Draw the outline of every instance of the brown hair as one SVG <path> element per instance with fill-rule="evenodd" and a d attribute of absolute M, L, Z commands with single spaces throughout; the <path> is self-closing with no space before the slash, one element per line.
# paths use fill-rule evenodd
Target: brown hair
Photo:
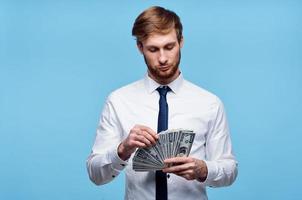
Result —
<path fill-rule="evenodd" d="M 155 33 L 165 34 L 168 33 L 174 28 L 176 32 L 177 36 L 178 42 L 180 42 L 182 38 L 182 25 L 179 16 L 175 13 L 162 7 L 156 6 L 154 6 L 147 9 L 140 14 L 136 19 L 133 26 L 132 31 L 132 35 L 136 37 L 137 43 L 140 43 L 146 39 L 150 34 Z"/>

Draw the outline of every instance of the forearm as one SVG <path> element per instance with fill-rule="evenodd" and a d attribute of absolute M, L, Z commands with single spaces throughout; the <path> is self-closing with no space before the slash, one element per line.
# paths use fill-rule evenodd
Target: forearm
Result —
<path fill-rule="evenodd" d="M 208 170 L 207 180 L 205 180 L 205 184 L 212 187 L 219 187 L 231 185 L 235 180 L 237 176 L 237 162 L 233 154 L 230 133 L 223 105 L 218 98 L 218 106 L 212 120 L 212 125 L 209 129 L 206 140 L 205 156 L 205 160 Z"/>
<path fill-rule="evenodd" d="M 127 164 L 128 163 L 124 161 L 119 158 L 117 154 L 115 149 L 115 151 L 107 152 L 109 153 L 105 155 L 97 154 L 91 154 L 87 160 L 87 168 L 90 180 L 96 184 L 96 185 L 100 185 L 105 184 L 111 181 L 116 177 L 118 176 L 120 172 L 124 169 Z"/>
<path fill-rule="evenodd" d="M 226 160 L 209 161 L 205 161 L 208 169 L 208 172 L 206 180 L 204 181 L 205 185 L 213 187 L 219 187 L 228 186 L 232 184 L 235 180 L 237 176 L 238 171 L 237 166 L 237 162 L 233 159 L 224 159 Z"/>

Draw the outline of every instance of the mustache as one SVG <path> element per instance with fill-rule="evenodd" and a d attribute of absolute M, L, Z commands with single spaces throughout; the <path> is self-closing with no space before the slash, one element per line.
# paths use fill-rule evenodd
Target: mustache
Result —
<path fill-rule="evenodd" d="M 169 63 L 164 63 L 166 64 L 161 64 L 154 66 L 157 67 L 171 67 L 173 65 Z"/>
<path fill-rule="evenodd" d="M 179 49 L 179 56 L 176 66 L 177 64 L 177 68 L 179 66 L 181 59 L 181 52 Z M 144 61 L 147 66 L 151 66 L 150 65 L 144 53 L 143 55 Z M 168 63 L 166 63 L 162 65 L 156 65 L 155 67 L 165 66 L 166 65 L 170 67 L 174 64 Z"/>

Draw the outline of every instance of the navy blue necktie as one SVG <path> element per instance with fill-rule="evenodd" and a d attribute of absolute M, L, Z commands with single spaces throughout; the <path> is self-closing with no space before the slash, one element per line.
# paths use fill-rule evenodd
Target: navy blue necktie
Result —
<path fill-rule="evenodd" d="M 160 95 L 159 106 L 158 125 L 157 131 L 160 132 L 168 129 L 168 106 L 167 102 L 166 97 L 167 92 L 171 90 L 170 89 L 168 86 L 163 86 L 163 87 L 156 88 Z M 166 173 L 164 173 L 161 171 L 156 171 L 156 200 L 167 200 L 167 182 Z"/>

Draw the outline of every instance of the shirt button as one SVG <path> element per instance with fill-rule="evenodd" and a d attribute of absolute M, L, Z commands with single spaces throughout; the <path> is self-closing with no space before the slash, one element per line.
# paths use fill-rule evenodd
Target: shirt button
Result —
<path fill-rule="evenodd" d="M 169 178 L 170 178 L 170 174 L 167 174 L 166 177 Z"/>
<path fill-rule="evenodd" d="M 112 175 L 112 178 L 115 178 L 115 175 Z"/>

